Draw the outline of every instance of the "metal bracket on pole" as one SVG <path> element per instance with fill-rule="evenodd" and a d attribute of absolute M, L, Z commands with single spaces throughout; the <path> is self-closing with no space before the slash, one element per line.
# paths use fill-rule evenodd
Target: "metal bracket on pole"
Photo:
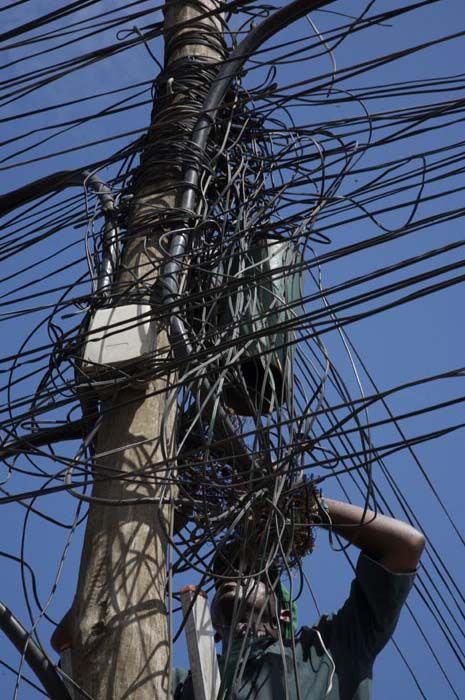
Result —
<path fill-rule="evenodd" d="M 195 700 L 217 700 L 221 682 L 214 640 L 215 633 L 212 625 L 207 596 L 205 592 L 199 591 L 193 584 L 181 588 L 181 600 L 183 612 L 186 617 L 185 629 Z"/>

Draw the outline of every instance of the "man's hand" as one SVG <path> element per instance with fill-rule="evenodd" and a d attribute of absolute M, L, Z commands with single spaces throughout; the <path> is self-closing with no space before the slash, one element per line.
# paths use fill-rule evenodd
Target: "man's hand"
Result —
<path fill-rule="evenodd" d="M 322 522 L 320 526 L 329 529 L 331 520 L 333 531 L 358 547 L 366 554 L 394 573 L 407 573 L 415 570 L 422 554 L 425 544 L 425 539 L 424 535 L 405 522 L 366 510 L 362 523 L 364 508 L 330 499 L 323 498 L 328 508 L 328 518 L 322 517 Z"/>

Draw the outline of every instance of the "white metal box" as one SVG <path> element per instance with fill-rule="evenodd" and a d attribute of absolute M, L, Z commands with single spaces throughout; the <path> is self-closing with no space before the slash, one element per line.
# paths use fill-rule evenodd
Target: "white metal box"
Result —
<path fill-rule="evenodd" d="M 151 305 L 146 304 L 132 304 L 128 305 L 97 309 L 90 322 L 83 357 L 83 370 L 90 375 L 104 371 L 121 368 L 133 364 L 137 364 L 153 355 L 156 341 L 156 327 L 153 321 Z"/>

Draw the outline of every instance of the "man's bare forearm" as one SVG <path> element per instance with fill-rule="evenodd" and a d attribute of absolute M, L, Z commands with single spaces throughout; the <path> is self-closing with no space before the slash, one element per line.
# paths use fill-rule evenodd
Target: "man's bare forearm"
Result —
<path fill-rule="evenodd" d="M 365 553 L 378 561 L 384 566 L 393 572 L 398 573 L 413 571 L 417 566 L 425 545 L 424 535 L 405 522 L 367 510 L 363 518 L 364 509 L 358 506 L 324 497 L 328 508 L 328 514 L 332 524 L 333 531 L 358 547 Z M 325 515 L 322 519 L 322 527 L 329 527 L 329 520 L 325 523 Z"/>

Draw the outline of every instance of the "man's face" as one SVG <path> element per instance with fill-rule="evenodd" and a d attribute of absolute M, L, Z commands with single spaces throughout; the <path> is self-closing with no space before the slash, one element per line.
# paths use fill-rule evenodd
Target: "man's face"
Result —
<path fill-rule="evenodd" d="M 234 637 L 242 636 L 246 628 L 253 634 L 264 634 L 278 637 L 278 617 L 276 601 L 276 597 L 269 586 L 262 581 L 257 581 L 252 578 L 244 578 L 241 582 L 235 581 L 225 581 L 217 585 L 217 591 L 213 600 L 211 611 L 213 624 L 218 633 L 224 638 L 225 632 L 230 630 Z"/>

